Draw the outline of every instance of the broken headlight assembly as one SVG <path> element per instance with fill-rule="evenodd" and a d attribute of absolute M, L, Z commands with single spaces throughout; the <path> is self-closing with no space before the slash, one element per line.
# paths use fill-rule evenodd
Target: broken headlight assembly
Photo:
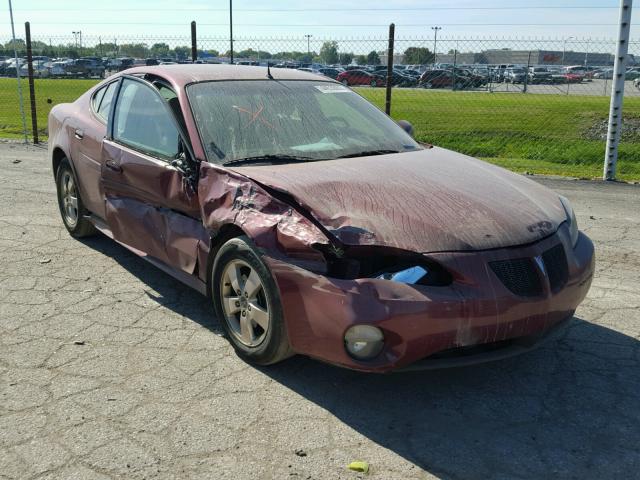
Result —
<path fill-rule="evenodd" d="M 370 246 L 351 246 L 340 250 L 317 246 L 316 248 L 324 252 L 327 263 L 327 276 L 344 279 L 372 278 L 414 285 L 435 286 L 446 286 L 452 283 L 453 277 L 443 266 L 433 260 L 418 253 L 401 250 L 388 247 Z"/>
<path fill-rule="evenodd" d="M 570 233 L 570 238 L 572 247 L 575 247 L 577 243 L 579 235 L 579 230 L 575 213 L 568 199 L 562 196 L 559 196 L 561 202 L 566 213 L 567 219 L 567 223 L 569 227 Z"/>

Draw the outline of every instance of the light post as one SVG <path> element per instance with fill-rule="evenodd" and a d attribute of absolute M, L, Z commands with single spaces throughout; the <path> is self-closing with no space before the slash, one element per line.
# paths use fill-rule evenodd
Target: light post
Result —
<path fill-rule="evenodd" d="M 434 43 L 433 62 L 434 67 L 436 62 L 437 56 L 437 39 L 438 31 L 442 29 L 442 27 L 436 26 L 430 28 L 434 31 Z"/>
<path fill-rule="evenodd" d="M 230 38 L 230 64 L 233 64 L 233 59 L 234 55 L 233 48 L 233 17 L 232 13 L 233 9 L 232 4 L 232 0 L 229 0 L 229 16 Z"/>
<path fill-rule="evenodd" d="M 74 36 L 74 43 L 76 50 L 78 47 L 78 36 L 77 38 L 78 32 L 74 31 L 72 33 Z"/>
<path fill-rule="evenodd" d="M 570 39 L 575 39 L 575 37 L 571 36 L 563 40 L 563 46 L 562 63 L 563 67 L 565 64 L 566 46 L 567 41 L 572 40 Z"/>
<path fill-rule="evenodd" d="M 310 47 L 310 38 L 313 36 L 310 34 L 306 34 L 304 35 L 307 39 L 307 49 L 308 53 L 309 61 L 311 64 Z"/>

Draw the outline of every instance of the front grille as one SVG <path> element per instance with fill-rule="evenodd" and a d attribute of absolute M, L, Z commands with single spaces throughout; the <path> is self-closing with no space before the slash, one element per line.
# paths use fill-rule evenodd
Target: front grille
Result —
<path fill-rule="evenodd" d="M 566 254 L 562 244 L 559 244 L 543 253 L 542 257 L 547 273 L 551 290 L 553 292 L 560 290 L 566 283 L 568 279 L 568 264 Z"/>
<path fill-rule="evenodd" d="M 507 289 L 516 295 L 520 296 L 529 297 L 538 296 L 542 294 L 542 285 L 533 260 L 529 258 L 521 258 L 519 259 L 513 259 L 489 262 L 491 268 Z"/>

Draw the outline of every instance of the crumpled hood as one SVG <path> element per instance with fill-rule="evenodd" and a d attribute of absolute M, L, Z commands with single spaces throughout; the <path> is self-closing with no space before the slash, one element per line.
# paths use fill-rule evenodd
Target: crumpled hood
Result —
<path fill-rule="evenodd" d="M 237 167 L 235 171 L 269 187 L 287 192 L 343 243 L 351 245 L 380 245 L 421 252 L 481 250 L 527 244 L 548 236 L 567 218 L 557 195 L 548 189 L 522 176 L 470 157 L 440 148 L 432 148 L 408 153 L 282 165 Z"/>

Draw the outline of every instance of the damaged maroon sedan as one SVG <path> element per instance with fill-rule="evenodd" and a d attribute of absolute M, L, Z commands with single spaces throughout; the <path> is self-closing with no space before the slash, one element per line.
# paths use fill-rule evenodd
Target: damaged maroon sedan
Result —
<path fill-rule="evenodd" d="M 594 245 L 578 228 L 570 202 L 537 183 L 484 162 L 440 148 L 422 145 L 391 119 L 350 89 L 328 78 L 294 70 L 214 65 L 176 65 L 134 68 L 108 78 L 73 103 L 55 106 L 49 117 L 49 146 L 63 223 L 73 237 L 81 237 L 100 231 L 210 298 L 231 343 L 242 357 L 257 364 L 272 364 L 297 353 L 353 369 L 381 372 L 409 368 L 433 368 L 492 360 L 527 351 L 558 333 L 568 322 L 589 289 L 594 269 Z"/>

